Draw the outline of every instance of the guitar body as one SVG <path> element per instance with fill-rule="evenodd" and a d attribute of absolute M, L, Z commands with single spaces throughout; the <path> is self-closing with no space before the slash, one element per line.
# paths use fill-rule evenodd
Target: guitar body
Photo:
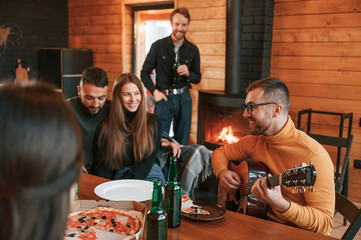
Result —
<path fill-rule="evenodd" d="M 242 196 L 239 190 L 236 194 L 231 194 L 227 193 L 226 200 L 226 209 L 232 211 L 261 218 L 265 218 L 267 213 L 267 204 L 259 200 L 252 194 Z M 242 183 L 248 183 L 255 182 L 259 178 L 266 177 L 268 173 L 268 169 L 265 165 L 261 163 L 257 163 L 250 161 L 243 161 L 237 165 L 231 161 L 229 165 L 229 169 L 236 172 L 240 176 Z"/>

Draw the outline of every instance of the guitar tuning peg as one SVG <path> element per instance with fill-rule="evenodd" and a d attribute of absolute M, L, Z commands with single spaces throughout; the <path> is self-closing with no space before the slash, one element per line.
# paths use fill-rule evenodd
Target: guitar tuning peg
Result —
<path fill-rule="evenodd" d="M 294 168 L 297 168 L 297 165 L 295 163 Z"/>
<path fill-rule="evenodd" d="M 311 160 L 309 165 L 311 166 L 312 165 L 312 161 Z"/>
<path fill-rule="evenodd" d="M 305 192 L 305 188 L 302 186 L 299 191 L 300 193 L 304 193 Z"/>
<path fill-rule="evenodd" d="M 302 162 L 300 166 L 303 167 L 307 166 L 306 165 L 306 163 Z"/>
<path fill-rule="evenodd" d="M 298 190 L 295 186 L 294 188 L 293 186 L 292 193 L 297 193 L 298 191 Z"/>

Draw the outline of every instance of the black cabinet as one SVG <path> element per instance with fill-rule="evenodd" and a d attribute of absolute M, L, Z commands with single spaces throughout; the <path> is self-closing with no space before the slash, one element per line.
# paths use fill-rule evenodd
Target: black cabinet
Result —
<path fill-rule="evenodd" d="M 78 95 L 77 91 L 77 87 L 80 81 L 81 74 L 86 67 L 92 66 L 93 63 L 92 50 L 88 49 L 57 48 L 43 48 L 38 50 L 38 68 L 39 80 L 50 83 L 54 85 L 58 88 L 62 90 L 65 99 Z"/>

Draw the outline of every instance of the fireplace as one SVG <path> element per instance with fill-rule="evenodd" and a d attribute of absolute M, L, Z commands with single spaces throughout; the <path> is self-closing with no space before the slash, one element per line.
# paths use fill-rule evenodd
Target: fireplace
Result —
<path fill-rule="evenodd" d="M 270 63 L 272 34 L 273 12 L 273 0 L 227 0 L 226 61 L 225 91 L 199 91 L 198 104 L 198 120 L 197 143 L 203 145 L 212 150 L 226 143 L 235 142 L 241 137 L 248 134 L 248 120 L 243 117 L 243 113 L 242 106 L 245 102 L 246 95 L 245 89 L 252 81 L 268 77 L 270 73 Z"/>
<path fill-rule="evenodd" d="M 212 150 L 226 143 L 230 143 L 237 142 L 240 137 L 248 134 L 248 123 L 247 119 L 243 118 L 243 112 L 241 107 L 245 99 L 245 94 L 233 95 L 229 94 L 225 94 L 221 91 L 202 91 L 199 95 L 199 103 L 198 114 L 201 120 L 203 119 L 198 130 L 198 143 L 203 145 Z"/>

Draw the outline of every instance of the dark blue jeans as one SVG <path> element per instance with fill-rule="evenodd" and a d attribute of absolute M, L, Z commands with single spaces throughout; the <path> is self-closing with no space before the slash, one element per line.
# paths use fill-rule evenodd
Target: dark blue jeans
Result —
<path fill-rule="evenodd" d="M 155 106 L 154 113 L 159 116 L 162 126 L 163 131 L 169 133 L 171 123 L 173 118 L 173 123 L 174 139 L 181 144 L 185 145 L 189 145 L 189 138 L 191 125 L 192 111 L 192 100 L 189 91 L 181 94 L 171 95 L 167 96 L 168 101 L 163 100 L 155 102 Z"/>

